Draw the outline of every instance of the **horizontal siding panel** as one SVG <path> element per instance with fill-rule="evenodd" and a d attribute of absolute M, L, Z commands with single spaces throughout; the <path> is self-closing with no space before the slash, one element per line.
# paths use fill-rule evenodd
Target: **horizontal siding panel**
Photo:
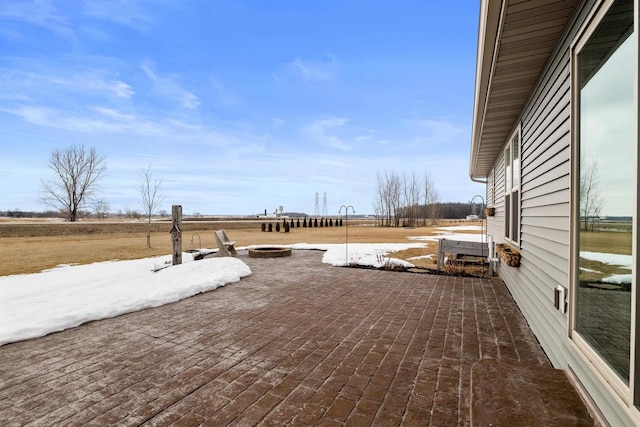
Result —
<path fill-rule="evenodd" d="M 564 245 L 568 250 L 568 244 L 570 236 L 570 232 L 559 227 L 555 228 L 541 227 L 523 223 L 522 228 L 523 232 L 523 240 L 530 241 L 527 237 L 533 235 L 538 236 L 549 241 L 560 243 Z"/>
<path fill-rule="evenodd" d="M 568 216 L 563 215 L 561 216 L 551 217 L 547 216 L 543 217 L 523 216 L 521 221 L 522 227 L 528 226 L 532 226 L 551 229 L 556 230 L 562 230 L 568 232 L 570 225 L 570 220 Z"/>
<path fill-rule="evenodd" d="M 523 191 L 522 196 L 523 203 L 526 199 L 531 199 L 539 197 L 543 195 L 552 193 L 563 190 L 569 190 L 570 188 L 571 180 L 569 175 L 564 175 L 557 179 L 547 182 L 545 182 L 540 185 L 536 187 L 530 188 L 527 187 L 526 191 Z"/>
<path fill-rule="evenodd" d="M 565 216 L 569 216 L 570 209 L 568 204 L 558 204 L 546 206 L 535 207 L 524 209 L 522 211 L 522 216 L 552 217 Z"/>
<path fill-rule="evenodd" d="M 535 255 L 546 264 L 555 266 L 560 270 L 566 272 L 567 268 L 566 264 L 569 259 L 569 249 L 567 243 L 562 243 L 527 233 L 523 232 L 523 245 L 527 248 L 522 250 Z"/>
<path fill-rule="evenodd" d="M 551 158 L 565 151 L 564 155 L 568 161 L 570 157 L 570 121 L 568 117 L 566 120 L 560 121 L 554 129 L 550 130 L 544 145 L 539 145 L 533 153 L 532 151 L 532 156 L 523 160 L 522 175 L 535 174 L 539 175 L 538 169 Z"/>
<path fill-rule="evenodd" d="M 566 84 L 561 87 L 557 94 L 553 97 L 552 102 L 545 111 L 545 116 L 540 118 L 538 123 L 533 126 L 526 128 L 523 133 L 532 141 L 541 141 L 546 139 L 544 132 L 550 129 L 556 128 L 552 124 L 560 118 L 563 120 L 568 117 L 568 113 L 570 104 L 570 88 L 568 80 L 567 80 Z M 528 151 L 523 151 L 523 159 L 528 155 Z"/>
<path fill-rule="evenodd" d="M 548 275 L 559 281 L 567 275 L 567 265 L 568 259 L 557 253 L 554 253 L 541 246 L 536 246 L 528 241 L 523 242 L 522 257 L 521 263 L 525 262 L 533 263 L 547 272 Z M 535 243 L 538 243 L 542 240 L 539 240 Z M 530 246 L 533 251 L 529 250 Z M 523 259 L 527 258 L 526 262 Z"/>
<path fill-rule="evenodd" d="M 557 63 L 550 80 L 548 80 L 543 88 L 544 90 L 542 97 L 538 99 L 538 101 L 533 109 L 526 111 L 522 120 L 528 124 L 524 127 L 525 133 L 531 133 L 531 129 L 539 123 L 536 118 L 542 119 L 544 116 L 544 110 L 548 110 L 548 104 L 552 104 L 551 99 L 560 91 L 563 86 L 570 84 L 570 61 L 568 56 L 561 61 Z"/>
<path fill-rule="evenodd" d="M 563 159 L 558 157 L 553 159 L 549 165 L 545 165 L 545 167 L 549 167 L 553 169 L 547 171 L 546 174 L 541 174 L 534 178 L 529 180 L 526 184 L 526 186 L 523 182 L 523 186 L 525 189 L 530 187 L 533 188 L 540 186 L 549 181 L 557 179 L 564 177 L 569 176 L 570 172 L 570 163 L 568 159 Z"/>
<path fill-rule="evenodd" d="M 554 106 L 558 104 L 559 100 L 563 98 L 563 93 L 565 93 L 570 86 L 570 62 L 568 58 L 559 65 L 554 74 L 554 78 L 545 89 L 544 95 L 540 100 L 540 106 L 544 106 L 544 108 L 540 108 L 531 114 L 522 119 L 528 123 L 523 129 L 528 133 L 534 133 L 536 128 L 540 128 L 542 122 L 546 120 Z"/>
<path fill-rule="evenodd" d="M 537 197 L 524 199 L 524 197 L 520 206 L 524 209 L 532 207 L 539 207 L 552 205 L 561 204 L 565 202 L 570 199 L 570 191 L 567 189 L 559 191 L 545 194 Z"/>

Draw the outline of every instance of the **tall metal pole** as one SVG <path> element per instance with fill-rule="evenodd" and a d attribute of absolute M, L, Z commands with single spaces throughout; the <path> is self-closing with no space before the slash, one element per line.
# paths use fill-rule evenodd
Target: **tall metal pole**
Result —
<path fill-rule="evenodd" d="M 339 215 L 344 207 L 345 211 L 345 266 L 348 266 L 348 211 L 350 207 L 354 215 L 355 211 L 352 205 L 342 205 L 339 210 Z"/>
<path fill-rule="evenodd" d="M 480 211 L 480 217 L 482 218 L 481 227 L 482 234 L 481 237 L 481 249 L 482 257 L 484 258 L 484 237 L 486 229 L 485 227 L 485 223 L 486 219 L 483 215 L 485 202 L 484 197 L 481 195 L 475 195 L 471 200 L 472 207 L 474 207 L 474 200 L 479 197 L 482 201 L 482 203 Z M 482 274 L 484 278 L 484 259 L 483 259 L 482 266 Z"/>

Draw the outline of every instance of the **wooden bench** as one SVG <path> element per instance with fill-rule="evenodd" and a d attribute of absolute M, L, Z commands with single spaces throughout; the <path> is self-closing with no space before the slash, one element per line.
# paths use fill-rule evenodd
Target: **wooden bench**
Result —
<path fill-rule="evenodd" d="M 439 239 L 438 248 L 438 257 L 437 266 L 439 271 L 444 264 L 444 254 L 449 253 L 454 254 L 454 257 L 458 255 L 463 255 L 483 257 L 489 257 L 489 245 L 486 243 L 453 240 Z"/>
<path fill-rule="evenodd" d="M 231 241 L 224 230 L 215 230 L 214 235 L 215 239 L 218 246 L 218 251 L 215 255 L 216 257 L 235 256 L 238 254 L 234 246 L 236 242 Z"/>

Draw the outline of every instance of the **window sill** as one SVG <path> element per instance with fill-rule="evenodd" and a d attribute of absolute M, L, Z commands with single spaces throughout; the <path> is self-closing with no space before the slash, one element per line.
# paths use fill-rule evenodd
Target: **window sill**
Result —
<path fill-rule="evenodd" d="M 513 267 L 519 267 L 520 265 L 521 255 L 519 251 L 506 244 L 495 244 L 496 252 L 499 258 L 507 265 Z"/>

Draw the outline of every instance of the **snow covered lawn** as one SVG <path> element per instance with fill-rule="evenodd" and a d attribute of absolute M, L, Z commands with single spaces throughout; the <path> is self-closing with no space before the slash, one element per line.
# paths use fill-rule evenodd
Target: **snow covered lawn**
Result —
<path fill-rule="evenodd" d="M 631 255 L 614 254 L 597 252 L 580 251 L 579 257 L 584 259 L 599 262 L 605 264 L 617 266 L 623 269 L 633 270 L 632 269 L 633 260 Z M 620 285 L 625 284 L 632 285 L 632 273 L 627 274 L 615 274 L 601 279 L 601 282 Z M 589 271 L 594 272 L 594 270 L 590 270 L 585 268 L 581 268 L 582 271 Z"/>
<path fill-rule="evenodd" d="M 461 241 L 480 242 L 485 239 L 482 233 L 482 227 L 475 225 L 466 225 L 464 226 L 459 226 L 437 227 L 438 233 L 436 236 L 431 235 L 423 236 L 413 236 L 407 237 L 411 240 L 418 241 L 437 241 L 444 238 Z M 468 233 L 460 233 L 460 231 L 477 231 L 480 232 L 476 234 Z"/>

